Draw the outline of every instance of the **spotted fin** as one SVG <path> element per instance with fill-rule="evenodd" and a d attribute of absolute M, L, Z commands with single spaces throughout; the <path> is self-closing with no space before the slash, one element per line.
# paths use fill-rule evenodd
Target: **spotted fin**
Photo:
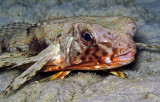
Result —
<path fill-rule="evenodd" d="M 52 58 L 53 59 L 54 57 L 55 59 L 59 52 L 58 48 L 59 50 L 60 48 L 59 44 L 57 44 L 56 49 L 51 48 L 54 46 L 52 45 L 48 46 L 48 48 L 47 48 L 41 52 L 38 56 L 39 56 L 39 61 L 38 61 L 31 66 L 19 76 L 14 80 L 10 83 L 10 84 L 2 93 L 3 96 L 7 95 L 13 92 L 17 89 L 23 84 L 27 81 L 31 79 L 39 70 L 41 70 L 44 65 Z"/>
<path fill-rule="evenodd" d="M 39 58 L 35 56 L 33 56 L 29 54 L 25 53 L 19 53 L 21 52 L 17 53 L 3 53 L 0 57 L 0 68 L 10 66 L 14 67 L 29 63 L 37 61 Z"/>

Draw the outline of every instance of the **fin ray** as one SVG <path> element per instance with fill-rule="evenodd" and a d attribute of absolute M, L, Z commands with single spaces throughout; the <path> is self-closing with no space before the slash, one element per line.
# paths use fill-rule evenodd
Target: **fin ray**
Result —
<path fill-rule="evenodd" d="M 26 53 L 3 53 L 0 57 L 0 68 L 3 67 L 12 66 L 12 68 L 18 66 L 29 63 L 38 61 L 38 57 L 34 56 L 31 57 L 31 55 Z"/>
<path fill-rule="evenodd" d="M 40 56 L 39 61 L 38 61 L 31 66 L 19 76 L 10 83 L 10 84 L 2 93 L 3 96 L 7 95 L 13 92 L 17 89 L 23 84 L 27 81 L 31 79 L 38 71 L 42 69 L 45 64 L 54 56 L 58 55 L 59 52 L 56 50 L 59 49 L 60 48 L 59 43 L 56 47 L 57 49 L 55 50 L 52 49 L 52 47 L 53 45 L 48 46 L 48 48 L 47 48 L 40 53 L 39 56 Z"/>
<path fill-rule="evenodd" d="M 69 71 L 63 71 L 57 72 L 57 73 L 46 78 L 39 81 L 49 81 L 58 79 L 62 79 L 68 75 L 71 71 L 72 70 L 67 70 Z"/>
<path fill-rule="evenodd" d="M 23 32 L 25 30 L 33 25 L 33 24 L 21 22 L 13 22 L 13 23 L 3 26 L 0 27 L 0 33 L 1 37 L 3 35 L 9 35 Z"/>
<path fill-rule="evenodd" d="M 124 78 L 125 79 L 129 77 L 124 73 L 120 71 L 107 70 L 102 70 L 108 73 L 110 73 L 117 76 L 118 77 Z"/>

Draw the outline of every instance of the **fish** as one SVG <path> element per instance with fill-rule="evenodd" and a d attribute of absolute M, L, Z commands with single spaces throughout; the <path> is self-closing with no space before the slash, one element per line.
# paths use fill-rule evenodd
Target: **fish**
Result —
<path fill-rule="evenodd" d="M 23 84 L 27 81 L 34 77 L 39 71 L 44 72 L 58 72 L 53 75 L 41 81 L 48 81 L 58 79 L 62 79 L 66 77 L 71 71 L 76 70 L 101 70 L 115 75 L 123 78 L 127 78 L 127 75 L 122 72 L 113 70 L 122 66 L 127 65 L 134 61 L 136 52 L 136 46 L 149 46 L 141 43 L 135 43 L 133 39 L 136 33 L 137 27 L 135 23 L 131 18 L 123 16 L 107 17 L 97 17 L 79 16 L 77 17 L 52 17 L 44 21 L 39 22 L 34 24 L 22 22 L 14 22 L 10 24 L 0 27 L 0 36 L 6 36 L 0 43 L 0 68 L 14 68 L 19 67 L 25 70 L 21 75 L 14 79 L 2 93 L 5 96 L 12 93 L 16 90 Z M 153 48 L 157 48 L 160 46 L 150 46 L 149 47 Z"/>

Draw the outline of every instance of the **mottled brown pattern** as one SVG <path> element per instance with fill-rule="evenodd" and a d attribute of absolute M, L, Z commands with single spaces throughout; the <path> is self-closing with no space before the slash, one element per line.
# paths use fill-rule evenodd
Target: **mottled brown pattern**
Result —
<path fill-rule="evenodd" d="M 0 34 L 3 35 L 12 34 L 12 37 L 6 39 L 1 42 L 2 47 L 0 48 L 3 53 L 0 57 L 0 67 L 14 65 L 11 67 L 25 66 L 29 68 L 21 74 L 21 75 L 11 82 L 9 86 L 4 90 L 3 94 L 6 95 L 13 92 L 28 80 L 29 80 L 39 71 L 49 72 L 50 71 L 59 71 L 59 72 L 45 80 L 62 79 L 67 75 L 73 70 L 106 70 L 116 68 L 130 63 L 134 60 L 134 56 L 136 52 L 136 47 L 134 42 L 132 38 L 136 32 L 136 26 L 134 22 L 130 18 L 126 17 L 90 17 L 78 16 L 80 17 L 56 18 L 51 18 L 45 21 L 40 22 L 36 24 L 20 23 L 15 23 L 0 27 Z"/>

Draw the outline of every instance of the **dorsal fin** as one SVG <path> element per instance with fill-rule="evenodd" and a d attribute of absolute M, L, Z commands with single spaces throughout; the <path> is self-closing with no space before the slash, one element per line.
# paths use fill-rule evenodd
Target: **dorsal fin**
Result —
<path fill-rule="evenodd" d="M 33 24 L 22 22 L 13 22 L 13 23 L 3 26 L 0 27 L 0 33 L 1 37 L 3 35 L 8 35 L 22 32 L 26 29 L 32 26 L 35 26 L 35 24 Z"/>

